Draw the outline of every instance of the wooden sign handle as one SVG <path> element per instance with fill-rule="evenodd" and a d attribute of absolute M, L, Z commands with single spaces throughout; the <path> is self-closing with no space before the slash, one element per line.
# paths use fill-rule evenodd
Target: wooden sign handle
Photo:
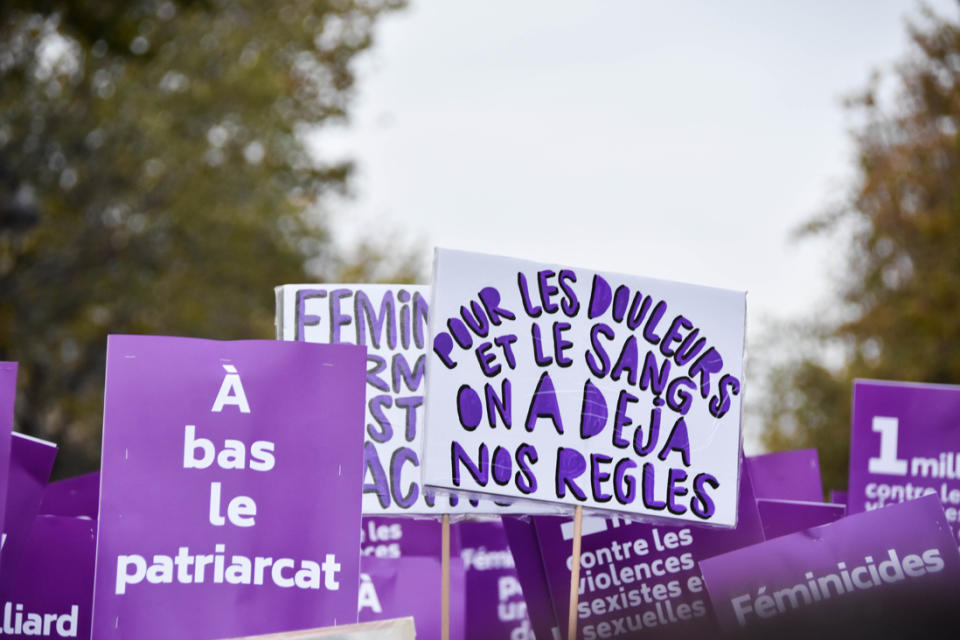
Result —
<path fill-rule="evenodd" d="M 441 571 L 442 575 L 441 596 L 441 640 L 450 640 L 450 518 L 449 514 L 443 514 L 441 521 L 442 526 L 441 543 Z"/>
<path fill-rule="evenodd" d="M 582 520 L 583 509 L 581 505 L 577 505 L 575 510 L 574 519 L 573 547 L 572 552 L 569 613 L 568 624 L 567 640 L 576 640 L 577 634 L 579 590 L 579 581 L 581 546 Z"/>

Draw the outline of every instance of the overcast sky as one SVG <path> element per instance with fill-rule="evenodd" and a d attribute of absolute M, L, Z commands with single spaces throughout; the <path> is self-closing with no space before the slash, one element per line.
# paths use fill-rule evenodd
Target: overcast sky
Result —
<path fill-rule="evenodd" d="M 314 139 L 321 157 L 349 156 L 358 161 L 354 200 L 337 208 L 345 231 L 391 229 L 429 249 L 438 245 L 744 290 L 748 291 L 748 341 L 773 318 L 788 318 L 818 310 L 843 264 L 835 241 L 790 242 L 790 231 L 838 197 L 852 176 L 853 150 L 847 130 L 853 121 L 840 105 L 843 97 L 864 86 L 872 70 L 886 67 L 908 49 L 903 19 L 918 12 L 914 1 L 662 3 L 634 1 L 451 2 L 442 0 L 412 0 L 410 8 L 381 20 L 375 45 L 359 65 L 358 92 L 348 127 L 325 130 Z M 931 2 L 940 13 L 956 15 L 954 2 Z"/>

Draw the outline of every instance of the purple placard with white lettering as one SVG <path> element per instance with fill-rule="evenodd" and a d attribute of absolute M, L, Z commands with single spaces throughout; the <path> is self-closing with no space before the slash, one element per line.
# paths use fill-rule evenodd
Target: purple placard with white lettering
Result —
<path fill-rule="evenodd" d="M 757 504 L 766 540 L 836 521 L 845 515 L 845 507 L 835 504 L 781 500 L 758 499 Z"/>
<path fill-rule="evenodd" d="M 360 621 L 377 620 L 404 615 L 414 615 L 418 637 L 440 638 L 441 614 L 440 570 L 442 526 L 439 520 L 423 518 L 364 516 L 361 535 Z M 451 576 L 451 637 L 458 640 L 463 638 L 465 613 L 465 580 L 463 563 L 457 560 L 461 549 L 459 527 L 453 525 L 450 530 Z M 416 574 L 428 570 L 436 572 L 429 575 L 421 575 L 430 591 L 425 594 L 422 581 L 413 589 L 401 588 L 407 585 L 406 578 L 397 578 L 399 574 Z"/>
<path fill-rule="evenodd" d="M 45 490 L 39 513 L 47 515 L 79 516 L 97 519 L 100 475 L 99 470 L 48 484 Z"/>
<path fill-rule="evenodd" d="M 850 474 L 847 510 L 852 514 L 881 507 L 930 493 L 938 495 L 945 509 L 945 514 L 956 540 L 960 540 L 960 386 L 857 380 L 854 384 L 850 461 Z"/>
<path fill-rule="evenodd" d="M 515 640 L 532 640 L 531 628 L 523 593 L 502 523 L 498 519 L 489 521 L 463 521 L 455 525 L 460 531 L 462 547 L 460 555 L 463 560 L 466 572 L 467 605 L 465 640 L 486 640 L 496 638 Z"/>
<path fill-rule="evenodd" d="M 817 449 L 799 449 L 771 453 L 747 457 L 746 462 L 750 470 L 757 499 L 774 499 L 813 502 L 821 502 L 824 498 Z"/>
<path fill-rule="evenodd" d="M 14 417 L 14 411 L 18 365 L 16 362 L 0 361 L 0 478 L 7 478 L 10 459 L 11 439 Z M 7 487 L 0 487 L 0 532 L 4 531 L 4 522 L 5 506 L 7 498 Z"/>
<path fill-rule="evenodd" d="M 904 628 L 917 631 L 930 625 L 932 615 L 938 624 L 950 618 L 956 620 L 956 595 L 960 586 L 960 558 L 937 498 L 929 496 L 890 507 L 846 517 L 830 524 L 784 536 L 702 561 L 701 568 L 722 629 L 732 632 L 761 623 L 780 624 L 805 631 L 831 630 L 831 637 L 837 637 L 848 624 L 858 632 L 857 637 L 873 637 L 867 630 L 884 630 L 884 637 L 899 637 Z"/>
<path fill-rule="evenodd" d="M 0 590 L 9 589 L 13 584 L 18 565 L 30 536 L 30 532 L 37 514 L 56 458 L 57 448 L 55 444 L 15 432 L 12 437 L 3 534 L 3 551 L 0 555 Z"/>
<path fill-rule="evenodd" d="M 502 521 L 519 580 L 527 607 L 527 612 L 535 637 L 539 639 L 551 639 L 560 632 L 550 595 L 534 523 L 531 519 L 514 516 L 503 516 Z"/>
<path fill-rule="evenodd" d="M 440 558 L 442 534 L 442 526 L 439 520 L 423 518 L 364 516 L 361 534 L 361 554 L 366 557 L 387 558 L 394 558 L 414 556 L 424 556 Z M 459 555 L 460 547 L 460 530 L 452 525 L 450 533 L 451 556 Z"/>
<path fill-rule="evenodd" d="M 439 558 L 424 556 L 406 556 L 399 558 L 363 557 L 361 561 L 361 575 L 359 595 L 359 621 L 364 622 L 410 616 L 414 616 L 417 640 L 441 640 L 441 566 Z M 465 574 L 462 562 L 456 557 L 451 559 L 450 576 L 450 640 L 463 640 L 465 624 Z"/>
<path fill-rule="evenodd" d="M 717 628 L 698 565 L 702 559 L 764 540 L 748 469 L 745 464 L 741 476 L 737 527 L 733 530 L 699 526 L 655 526 L 644 523 L 628 523 L 617 518 L 584 517 L 583 521 L 578 619 L 578 638 L 585 640 L 622 636 L 637 637 L 694 637 L 698 634 L 715 635 Z M 569 602 L 570 566 L 573 522 L 568 519 L 535 517 L 535 522 L 541 546 L 541 554 L 557 619 L 566 620 Z"/>
<path fill-rule="evenodd" d="M 4 638 L 89 638 L 94 574 L 96 522 L 87 518 L 42 515 L 35 518 L 16 573 L 13 587 L 0 598 L 0 631 Z"/>
<path fill-rule="evenodd" d="M 225 342 L 183 338 L 110 335 L 108 345 L 93 636 L 97 638 L 180 638 L 186 640 L 249 635 L 356 622 L 360 540 L 365 350 L 361 347 L 268 341 Z"/>

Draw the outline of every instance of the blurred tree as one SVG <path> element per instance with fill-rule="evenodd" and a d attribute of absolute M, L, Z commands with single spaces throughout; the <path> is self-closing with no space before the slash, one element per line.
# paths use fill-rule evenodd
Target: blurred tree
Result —
<path fill-rule="evenodd" d="M 351 165 L 319 162 L 302 144 L 305 129 L 344 117 L 353 84 L 352 61 L 369 44 L 377 16 L 400 5 L 399 0 L 229 0 L 100 2 L 96 0 L 12 1 L 0 5 L 0 357 L 20 362 L 17 428 L 61 443 L 58 475 L 93 469 L 98 463 L 106 333 L 180 334 L 229 339 L 273 336 L 273 286 L 286 282 L 376 275 L 408 279 L 417 276 L 418 263 L 366 245 L 354 261 L 334 244 L 323 204 L 345 189 Z"/>
<path fill-rule="evenodd" d="M 827 366 L 822 359 L 806 354 L 772 370 L 769 376 L 770 395 L 765 410 L 765 444 L 771 448 L 818 447 L 827 487 L 846 487 L 852 382 L 855 377 L 942 383 L 960 383 L 960 131 L 960 25 L 924 10 L 920 25 L 907 25 L 913 42 L 909 55 L 898 65 L 888 86 L 879 75 L 849 105 L 863 120 L 855 135 L 858 156 L 857 179 L 842 206 L 810 222 L 801 233 L 817 235 L 839 229 L 852 230 L 847 269 L 839 278 L 838 322 L 809 326 L 808 338 L 842 356 L 840 366 Z M 891 87 L 893 99 L 881 99 Z"/>

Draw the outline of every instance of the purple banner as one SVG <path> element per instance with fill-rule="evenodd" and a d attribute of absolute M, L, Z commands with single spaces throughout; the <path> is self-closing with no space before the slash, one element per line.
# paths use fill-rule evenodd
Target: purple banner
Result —
<path fill-rule="evenodd" d="M 361 537 L 361 553 L 364 557 L 393 558 L 416 556 L 424 556 L 440 558 L 442 537 L 442 526 L 439 520 L 425 518 L 364 516 Z M 450 536 L 451 556 L 460 555 L 460 532 L 458 527 L 451 526 Z"/>
<path fill-rule="evenodd" d="M 359 620 L 363 622 L 409 616 L 414 616 L 417 640 L 441 640 L 441 565 L 438 557 L 418 556 L 409 556 L 398 558 L 381 558 L 365 556 L 361 561 L 362 570 L 359 593 Z M 462 562 L 456 558 L 451 558 L 451 640 L 463 640 L 465 624 L 465 574 Z"/>
<path fill-rule="evenodd" d="M 97 520 L 99 493 L 100 472 L 96 471 L 51 483 L 47 485 L 40 508 L 40 514 L 85 517 Z"/>
<path fill-rule="evenodd" d="M 760 499 L 774 499 L 813 502 L 820 502 L 824 499 L 817 449 L 801 449 L 770 453 L 745 458 L 750 470 L 756 497 Z"/>
<path fill-rule="evenodd" d="M 960 540 L 960 386 L 933 385 L 859 380 L 854 383 L 853 414 L 852 418 L 849 489 L 847 508 L 851 514 L 874 509 L 929 494 L 936 494 L 944 505 L 946 517 L 956 540 Z"/>
<path fill-rule="evenodd" d="M 702 559 L 764 540 L 747 465 L 742 465 L 737 525 L 735 529 L 698 526 L 655 526 L 643 523 L 628 523 L 617 518 L 584 517 L 582 537 L 578 637 L 585 639 L 623 637 L 692 637 L 698 634 L 715 635 L 717 629 L 698 564 Z M 557 620 L 566 621 L 569 598 L 570 568 L 573 522 L 566 518 L 534 518 L 541 547 L 541 553 Z"/>
<path fill-rule="evenodd" d="M 361 550 L 360 621 L 377 620 L 409 615 L 415 618 L 418 638 L 440 638 L 441 618 L 441 566 L 442 526 L 440 520 L 403 517 L 364 516 L 363 521 Z M 451 557 L 451 638 L 461 640 L 464 633 L 466 600 L 464 566 L 458 559 L 460 552 L 460 529 L 451 525 L 450 537 Z M 416 585 L 410 589 L 411 575 L 417 578 Z"/>
<path fill-rule="evenodd" d="M 5 638 L 89 638 L 94 572 L 96 522 L 89 519 L 57 516 L 37 516 L 33 524 L 28 540 L 24 547 L 14 581 L 15 586 L 0 599 L 0 634 Z"/>
<path fill-rule="evenodd" d="M 832 504 L 794 501 L 757 499 L 757 505 L 763 527 L 765 539 L 771 539 L 813 527 L 831 523 L 845 516 L 845 506 Z"/>
<path fill-rule="evenodd" d="M 504 529 L 514 561 L 517 574 L 527 606 L 527 612 L 535 637 L 539 639 L 551 639 L 560 632 L 550 595 L 535 526 L 531 519 L 512 516 L 502 516 Z"/>
<path fill-rule="evenodd" d="M 177 638 L 184 640 L 239 636 L 356 622 L 359 571 L 365 351 L 362 347 L 262 341 L 224 342 L 172 337 L 109 336 L 108 343 L 93 637 L 99 638 Z"/>
<path fill-rule="evenodd" d="M 13 586 L 18 565 L 30 538 L 30 532 L 41 503 L 57 453 L 57 447 L 52 443 L 15 432 L 12 437 L 4 521 L 3 548 L 0 558 L 0 591 L 7 591 Z"/>
<path fill-rule="evenodd" d="M 18 364 L 14 362 L 0 361 L 0 478 L 7 478 L 9 474 L 9 467 L 11 451 L 11 437 L 13 426 Z M 4 518 L 7 495 L 7 490 L 0 490 L 0 532 L 4 531 Z"/>
<path fill-rule="evenodd" d="M 462 544 L 461 557 L 464 562 L 466 574 L 467 603 L 465 640 L 533 640 L 526 605 L 513 559 L 502 523 L 498 519 L 489 521 L 462 521 L 455 526 L 460 530 Z"/>
<path fill-rule="evenodd" d="M 874 630 L 881 631 L 883 637 L 900 637 L 904 628 L 913 630 L 909 637 L 925 637 L 920 631 L 953 617 L 960 583 L 960 557 L 948 529 L 941 506 L 935 497 L 930 496 L 881 510 L 849 516 L 831 524 L 806 530 L 702 561 L 701 568 L 722 627 L 731 632 L 758 624 L 771 633 L 790 629 L 795 637 L 798 631 L 829 630 L 837 638 L 848 625 L 860 637 L 871 637 Z"/>

